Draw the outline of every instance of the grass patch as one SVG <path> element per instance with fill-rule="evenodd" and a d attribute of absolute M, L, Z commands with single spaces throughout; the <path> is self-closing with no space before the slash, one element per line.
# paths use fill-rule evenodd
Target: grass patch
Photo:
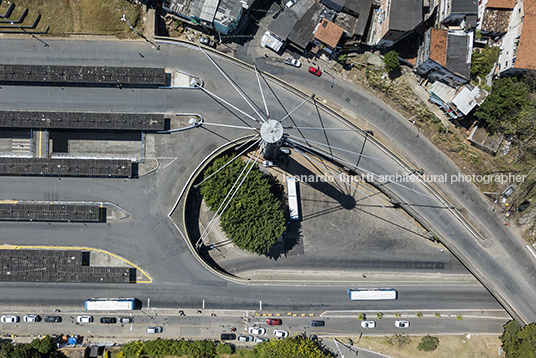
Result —
<path fill-rule="evenodd" d="M 501 342 L 498 336 L 486 335 L 474 335 L 464 336 L 438 336 L 439 342 L 437 349 L 431 352 L 425 352 L 418 350 L 417 346 L 421 342 L 422 336 L 411 336 L 409 343 L 402 345 L 392 345 L 392 337 L 370 337 L 366 336 L 362 337 L 360 341 L 353 345 L 363 348 L 371 350 L 396 358 L 413 358 L 428 357 L 426 358 L 477 357 L 481 358 L 488 357 L 497 357 L 497 349 L 501 346 Z"/>
<path fill-rule="evenodd" d="M 18 19 L 25 9 L 28 9 L 28 14 L 21 26 L 30 26 L 40 13 L 41 19 L 35 31 L 44 32 L 49 27 L 48 36 L 64 36 L 77 33 L 88 34 L 100 34 L 113 35 L 123 38 L 134 38 L 138 37 L 121 18 L 124 13 L 127 19 L 138 31 L 142 32 L 142 7 L 131 3 L 125 0 L 20 0 L 15 2 L 16 6 L 10 19 Z M 5 0 L 0 5 L 0 12 L 5 13 L 9 5 Z"/>

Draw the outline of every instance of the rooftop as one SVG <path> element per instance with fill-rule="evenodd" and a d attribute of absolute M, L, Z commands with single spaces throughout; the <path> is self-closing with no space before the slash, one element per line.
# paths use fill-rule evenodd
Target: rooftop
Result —
<path fill-rule="evenodd" d="M 514 68 L 521 69 L 525 69 L 536 70 L 536 56 L 533 54 L 536 53 L 536 14 L 530 13 L 525 12 L 521 36 L 514 66 Z"/>
<path fill-rule="evenodd" d="M 406 31 L 414 29 L 419 24 L 423 21 L 423 11 L 422 0 L 394 0 L 391 4 L 389 28 L 393 30 Z"/>
<path fill-rule="evenodd" d="M 482 23 L 482 31 L 492 33 L 500 33 L 507 32 L 509 27 L 510 18 L 512 11 L 508 9 L 492 9 L 486 8 L 485 10 L 484 17 Z"/>
<path fill-rule="evenodd" d="M 475 14 L 479 13 L 478 12 L 478 5 L 477 0 L 452 0 L 451 9 L 451 13 Z"/>
<path fill-rule="evenodd" d="M 446 65 L 447 41 L 448 31 L 446 30 L 435 28 L 431 28 L 430 52 L 430 59 L 435 61 L 444 66 Z"/>
<path fill-rule="evenodd" d="M 447 45 L 446 66 L 448 69 L 468 79 L 470 78 L 470 66 L 472 49 L 473 33 L 457 33 L 449 32 L 448 35 Z"/>
<path fill-rule="evenodd" d="M 331 48 L 335 48 L 337 45 L 344 31 L 343 29 L 332 22 L 326 19 L 322 19 L 320 23 L 316 28 L 314 35 L 316 39 L 322 42 Z"/>
<path fill-rule="evenodd" d="M 486 3 L 486 8 L 503 9 L 510 9 L 510 10 L 514 9 L 516 2 L 516 0 L 488 0 L 487 5 Z"/>

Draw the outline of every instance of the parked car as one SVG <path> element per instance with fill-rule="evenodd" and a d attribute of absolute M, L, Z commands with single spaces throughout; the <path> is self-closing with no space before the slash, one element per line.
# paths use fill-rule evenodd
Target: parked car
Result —
<path fill-rule="evenodd" d="M 252 342 L 254 339 L 254 337 L 250 335 L 239 335 L 238 337 L 238 341 L 243 342 Z"/>
<path fill-rule="evenodd" d="M 57 323 L 62 322 L 62 317 L 60 316 L 45 316 L 44 321 L 46 322 L 53 323 Z"/>
<path fill-rule="evenodd" d="M 362 327 L 367 329 L 371 328 L 375 328 L 376 324 L 375 326 L 375 321 L 362 321 L 361 324 Z"/>
<path fill-rule="evenodd" d="M 280 152 L 281 154 L 290 155 L 291 153 L 290 149 L 285 147 L 281 147 L 283 148 L 280 148 Z"/>
<path fill-rule="evenodd" d="M 309 339 L 314 342 L 318 342 L 318 337 L 315 335 L 311 335 L 310 334 Z"/>
<path fill-rule="evenodd" d="M 119 322 L 123 324 L 130 323 L 134 320 L 130 317 L 120 317 L 119 320 Z"/>
<path fill-rule="evenodd" d="M 0 316 L 2 317 L 0 319 L 2 323 L 14 323 L 19 322 L 20 319 L 19 316 L 11 315 Z"/>
<path fill-rule="evenodd" d="M 318 69 L 312 66 L 310 66 L 308 72 L 309 72 L 317 76 L 321 76 L 322 72 L 319 67 Z"/>
<path fill-rule="evenodd" d="M 220 340 L 223 341 L 234 340 L 236 339 L 236 335 L 233 333 L 222 333 L 220 337 Z"/>
<path fill-rule="evenodd" d="M 293 5 L 297 3 L 297 0 L 290 0 L 284 5 L 288 8 L 291 8 Z"/>
<path fill-rule="evenodd" d="M 93 322 L 93 317 L 91 316 L 78 316 L 77 318 L 77 322 L 80 323 L 88 323 Z"/>
<path fill-rule="evenodd" d="M 38 315 L 25 315 L 23 318 L 24 322 L 33 323 L 41 321 L 41 317 Z"/>
<path fill-rule="evenodd" d="M 199 40 L 199 42 L 206 45 L 207 46 L 213 47 L 215 46 L 215 42 L 212 39 L 204 37 L 201 37 Z"/>
<path fill-rule="evenodd" d="M 284 338 L 288 337 L 289 333 L 288 331 L 282 330 L 274 330 L 274 331 L 273 335 L 278 338 Z"/>
<path fill-rule="evenodd" d="M 269 341 L 269 339 L 265 337 L 255 337 L 255 338 L 254 342 L 257 343 L 263 343 L 261 342 Z"/>
<path fill-rule="evenodd" d="M 286 58 L 284 62 L 289 65 L 296 67 L 301 67 L 301 62 L 299 60 L 289 57 L 290 58 Z"/>
<path fill-rule="evenodd" d="M 146 330 L 147 333 L 150 334 L 162 333 L 163 332 L 163 328 L 160 326 L 155 326 L 153 327 L 147 327 Z"/>
<path fill-rule="evenodd" d="M 266 160 L 264 161 L 263 162 L 263 166 L 266 167 L 271 167 L 276 166 L 278 165 L 278 161 L 276 160 Z"/>
<path fill-rule="evenodd" d="M 408 328 L 410 326 L 410 322 L 405 320 L 399 320 L 395 321 L 395 326 L 399 328 Z"/>
<path fill-rule="evenodd" d="M 268 320 L 267 318 L 266 324 L 269 325 L 280 325 L 282 324 L 282 320 L 277 318 L 269 318 Z"/>
<path fill-rule="evenodd" d="M 250 334 L 257 335 L 264 335 L 266 333 L 266 329 L 262 327 L 250 327 L 248 331 L 249 331 Z"/>
<path fill-rule="evenodd" d="M 105 324 L 115 324 L 117 321 L 115 317 L 103 317 L 101 318 L 100 319 L 100 323 Z"/>
<path fill-rule="evenodd" d="M 321 320 L 313 320 L 310 322 L 310 326 L 313 327 L 321 327 L 325 326 L 325 321 Z"/>

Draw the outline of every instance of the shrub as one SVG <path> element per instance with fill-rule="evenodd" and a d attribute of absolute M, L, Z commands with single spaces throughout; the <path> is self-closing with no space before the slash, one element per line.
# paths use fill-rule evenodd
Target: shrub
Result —
<path fill-rule="evenodd" d="M 386 54 L 383 60 L 383 61 L 385 65 L 385 70 L 389 73 L 390 73 L 395 70 L 400 66 L 400 63 L 398 57 L 399 54 L 395 51 L 390 51 L 390 52 Z"/>
<path fill-rule="evenodd" d="M 437 337 L 433 337 L 433 336 L 428 335 L 424 337 L 423 337 L 417 347 L 419 350 L 429 352 L 433 351 L 437 348 L 439 344 L 439 340 Z"/>

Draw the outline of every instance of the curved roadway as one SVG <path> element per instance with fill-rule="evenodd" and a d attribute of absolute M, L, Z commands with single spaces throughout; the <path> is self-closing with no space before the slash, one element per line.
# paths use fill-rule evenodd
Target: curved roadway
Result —
<path fill-rule="evenodd" d="M 113 202 L 129 212 L 131 218 L 117 223 L 100 225 L 3 223 L 2 237 L 6 243 L 21 244 L 81 245 L 98 247 L 133 259 L 156 279 L 154 284 L 113 287 L 109 285 L 78 285 L 10 283 L 0 294 L 3 302 L 35 303 L 34 294 L 44 304 L 60 301 L 73 305 L 90 296 L 123 296 L 127 293 L 142 299 L 150 297 L 154 305 L 199 307 L 203 299 L 219 308 L 256 308 L 261 299 L 264 308 L 308 310 L 340 309 L 455 308 L 494 308 L 498 306 L 484 289 L 473 286 L 454 286 L 444 285 L 426 288 L 408 285 L 396 285 L 401 297 L 394 302 L 356 303 L 347 300 L 345 293 L 346 284 L 327 289 L 323 287 L 284 287 L 270 286 L 254 287 L 227 282 L 201 269 L 166 216 L 194 167 L 216 147 L 249 131 L 206 127 L 178 134 L 156 136 L 153 150 L 159 156 L 179 159 L 152 175 L 129 181 L 109 179 L 3 177 L 2 190 L 16 199 L 37 200 L 80 200 Z M 456 217 L 457 213 L 433 197 L 433 193 L 419 183 L 403 183 L 412 190 L 391 184 L 386 185 L 404 202 L 412 207 L 488 287 L 508 300 L 506 306 L 526 322 L 536 320 L 536 311 L 524 297 L 535 297 L 534 264 L 518 237 L 502 226 L 472 185 L 446 185 L 440 189 L 456 199 L 455 205 L 463 207 L 472 215 L 471 219 L 487 239 L 479 239 Z M 256 122 L 238 117 L 232 110 L 221 110 L 221 104 L 198 90 L 159 90 L 96 88 L 16 87 L 4 86 L 0 91 L 3 109 L 150 112 L 178 112 L 201 113 L 212 122 L 252 126 Z M 33 41 L 2 40 L 1 63 L 132 66 L 161 66 L 180 69 L 204 78 L 206 88 L 233 103 L 243 102 L 204 56 L 196 50 L 177 46 L 163 46 L 159 52 L 139 43 L 50 40 L 50 48 L 42 48 Z M 296 76 L 292 70 L 282 67 L 279 71 L 286 80 L 305 88 L 314 88 L 314 92 L 357 113 L 386 134 L 392 143 L 405 149 L 415 166 L 434 174 L 457 173 L 455 166 L 386 105 L 345 83 L 337 83 L 331 88 L 332 82 L 304 75 Z M 341 122 L 309 102 L 284 123 L 313 127 L 346 127 Z M 303 100 L 268 80 L 264 90 L 271 104 L 270 111 L 272 118 L 280 118 Z M 359 152 L 363 143 L 362 135 L 346 132 L 307 131 L 307 139 Z M 380 174 L 409 173 L 372 142 L 366 144 L 364 154 L 384 158 L 387 163 L 361 158 L 360 167 Z M 262 107 L 254 73 L 235 66 L 223 58 L 218 61 L 227 73 Z M 350 163 L 356 162 L 357 155 L 335 150 L 333 154 Z M 244 104 L 240 108 L 253 115 L 251 110 Z M 503 240 L 498 241 L 485 227 Z M 528 269 L 519 271 L 519 262 Z M 303 133 L 287 131 L 299 137 Z"/>

